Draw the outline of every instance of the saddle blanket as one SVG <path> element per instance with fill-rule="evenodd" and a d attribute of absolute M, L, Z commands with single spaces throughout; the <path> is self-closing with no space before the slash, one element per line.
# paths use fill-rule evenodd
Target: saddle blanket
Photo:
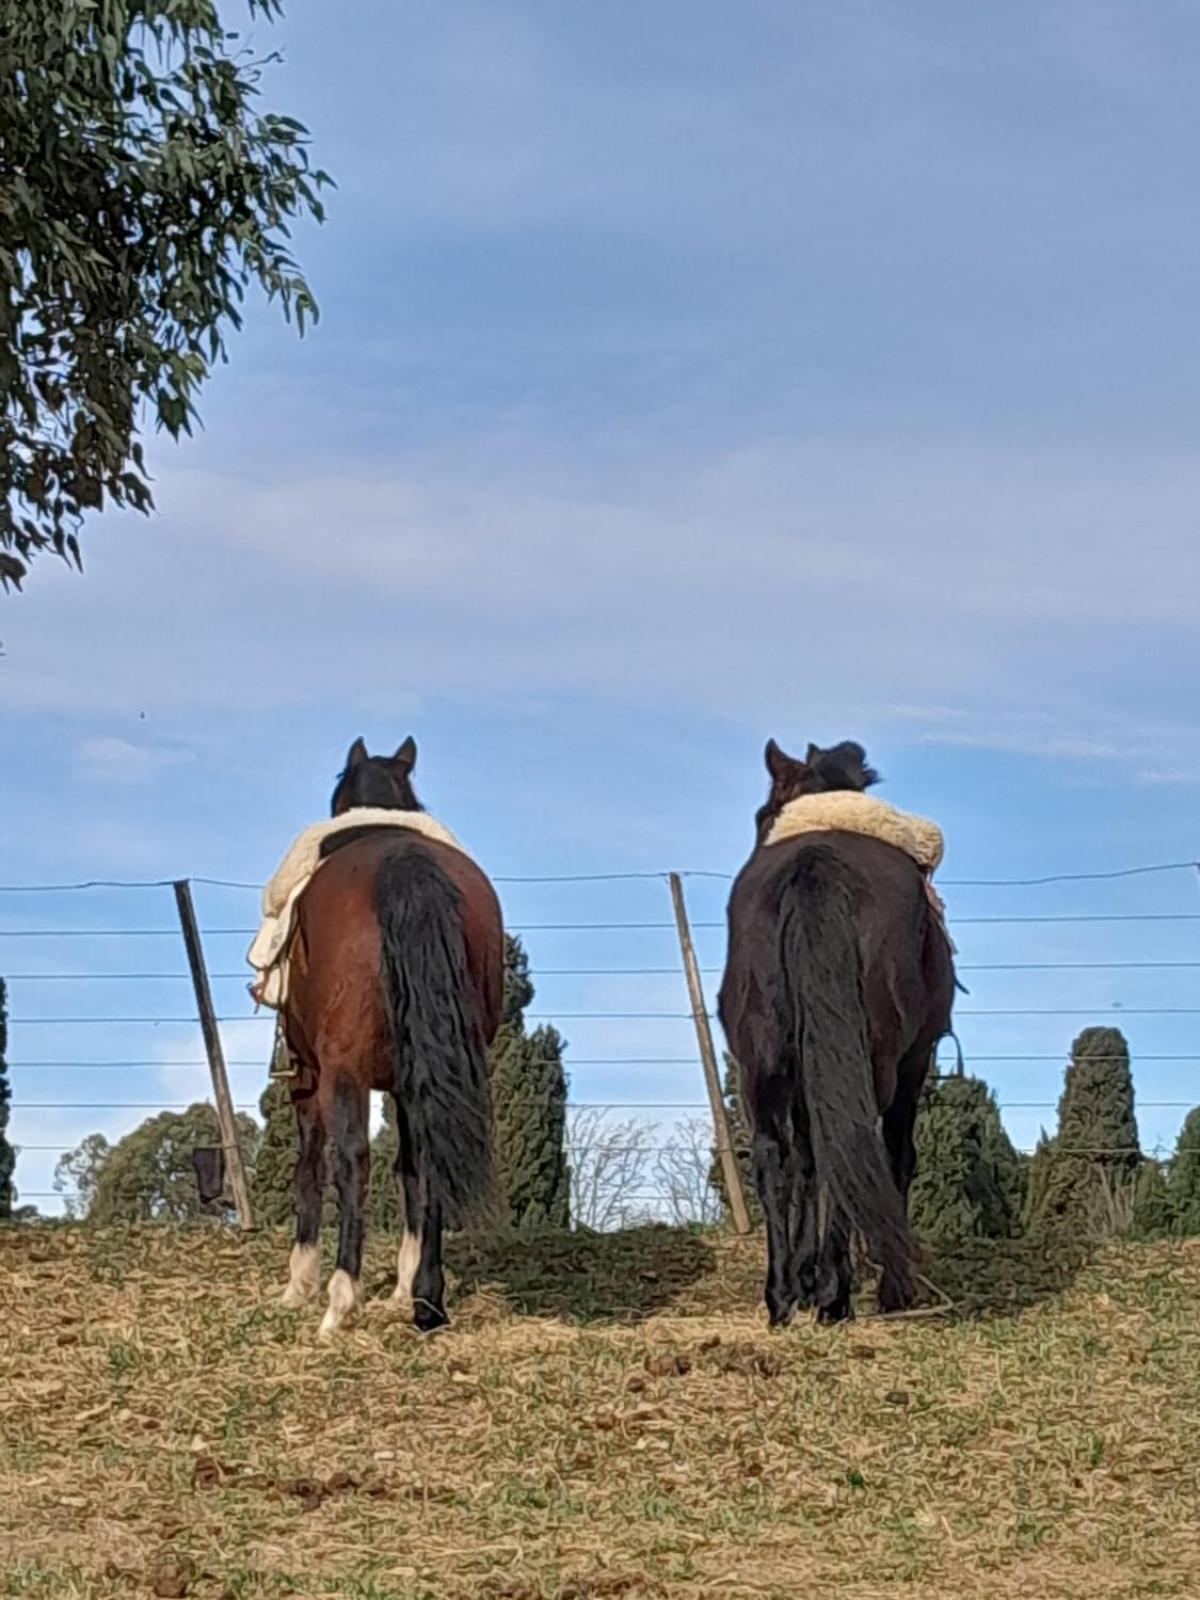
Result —
<path fill-rule="evenodd" d="M 344 831 L 366 827 L 404 828 L 461 851 L 462 847 L 446 827 L 424 812 L 368 807 L 359 807 L 305 829 L 295 840 L 262 893 L 262 922 L 246 958 L 259 975 L 249 989 L 256 1002 L 280 1010 L 287 998 L 288 959 L 296 905 L 305 888 L 322 863 L 321 848 L 324 841 Z"/>
<path fill-rule="evenodd" d="M 872 796 L 856 791 L 833 791 L 801 796 L 785 804 L 772 826 L 765 842 L 770 845 L 810 832 L 825 831 L 849 832 L 878 839 L 899 849 L 911 857 L 928 876 L 940 865 L 944 852 L 942 830 L 932 821 L 900 810 Z"/>
<path fill-rule="evenodd" d="M 923 874 L 927 896 L 953 953 L 956 949 L 946 926 L 946 907 L 933 885 L 932 876 L 944 857 L 944 841 L 941 829 L 930 820 L 900 810 L 874 797 L 858 791 L 830 791 L 799 797 L 785 804 L 764 841 L 768 846 L 811 832 L 840 831 L 874 838 L 898 848 L 916 862 Z"/>

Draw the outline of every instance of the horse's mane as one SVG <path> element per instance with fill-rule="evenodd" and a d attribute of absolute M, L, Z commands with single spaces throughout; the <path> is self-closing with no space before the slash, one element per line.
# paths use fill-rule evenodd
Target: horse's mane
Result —
<path fill-rule="evenodd" d="M 854 741 L 845 741 L 825 751 L 811 745 L 805 760 L 805 764 L 811 777 L 811 792 L 847 790 L 861 792 L 879 782 L 879 773 L 867 763 L 864 748 Z"/>

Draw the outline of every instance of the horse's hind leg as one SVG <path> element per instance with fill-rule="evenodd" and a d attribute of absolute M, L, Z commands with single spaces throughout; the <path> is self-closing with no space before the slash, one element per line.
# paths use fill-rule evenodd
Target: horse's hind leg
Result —
<path fill-rule="evenodd" d="M 339 1075 L 333 1089 L 332 1129 L 335 1151 L 334 1174 L 339 1204 L 339 1233 L 336 1266 L 328 1287 L 328 1306 L 320 1327 L 321 1338 L 331 1337 L 362 1300 L 361 1272 L 369 1175 L 369 1090 L 347 1075 Z"/>
<path fill-rule="evenodd" d="M 294 1180 L 294 1200 L 296 1220 L 296 1234 L 290 1260 L 290 1280 L 282 1296 L 283 1306 L 296 1308 L 308 1303 L 316 1296 L 319 1286 L 320 1264 L 320 1231 L 326 1181 L 325 1147 L 326 1132 L 316 1092 L 293 1097 L 298 1133 L 298 1152 Z"/>
<path fill-rule="evenodd" d="M 397 1281 L 392 1300 L 411 1310 L 413 1289 L 421 1254 L 421 1223 L 425 1208 L 424 1191 L 417 1172 L 411 1138 L 404 1109 L 398 1098 L 394 1097 L 398 1134 L 398 1147 L 395 1172 L 404 1200 L 404 1232 L 397 1258 Z"/>
<path fill-rule="evenodd" d="M 933 1047 L 925 1041 L 905 1056 L 899 1065 L 896 1094 L 882 1119 L 882 1133 L 892 1176 L 906 1209 L 909 1193 L 916 1169 L 914 1130 L 922 1090 L 931 1065 Z M 881 1278 L 878 1294 L 879 1309 L 885 1313 L 908 1309 L 913 1296 L 892 1282 L 886 1273 Z"/>
<path fill-rule="evenodd" d="M 902 1089 L 882 1119 L 882 1132 L 892 1176 L 897 1188 L 906 1204 L 916 1168 L 916 1158 L 914 1134 L 917 1109 L 917 1095 L 907 1095 Z"/>
<path fill-rule="evenodd" d="M 898 1069 L 896 1094 L 882 1118 L 882 1133 L 893 1178 L 906 1206 L 909 1192 L 916 1169 L 914 1130 L 921 1096 L 928 1073 L 932 1070 L 933 1046 L 923 1042 L 902 1058 Z"/>
<path fill-rule="evenodd" d="M 421 1332 L 432 1332 L 446 1325 L 449 1319 L 445 1307 L 445 1285 L 443 1261 L 443 1217 L 441 1205 L 434 1200 L 425 1206 L 420 1237 L 420 1255 L 412 1286 L 413 1318 L 414 1326 Z"/>
<path fill-rule="evenodd" d="M 447 1324 L 442 1256 L 442 1215 L 440 1206 L 429 1201 L 429 1182 L 419 1166 L 403 1105 L 397 1101 L 397 1117 L 400 1147 L 398 1165 L 405 1201 L 405 1231 L 398 1257 L 397 1285 L 393 1299 L 411 1308 L 414 1325 L 422 1332 L 430 1332 Z"/>
<path fill-rule="evenodd" d="M 789 1217 L 790 1243 L 789 1279 L 793 1296 L 800 1307 L 815 1306 L 820 1243 L 815 1172 L 807 1113 L 801 1095 L 796 1095 L 792 1109 L 791 1162 L 788 1186 L 791 1202 Z"/>
<path fill-rule="evenodd" d="M 764 1215 L 769 1250 L 765 1297 L 771 1327 L 784 1326 L 791 1319 L 797 1302 L 793 1280 L 793 1228 L 796 1200 L 796 1170 L 785 1098 L 786 1084 L 779 1074 L 770 1079 L 750 1079 L 754 1089 L 753 1120 L 755 1129 L 753 1147 L 755 1176 Z"/>
<path fill-rule="evenodd" d="M 818 1196 L 817 1206 L 825 1211 L 816 1276 L 814 1299 L 818 1310 L 818 1320 L 823 1323 L 834 1323 L 849 1320 L 853 1317 L 852 1293 L 853 1273 L 850 1251 L 850 1229 L 846 1214 L 827 1197 Z"/>

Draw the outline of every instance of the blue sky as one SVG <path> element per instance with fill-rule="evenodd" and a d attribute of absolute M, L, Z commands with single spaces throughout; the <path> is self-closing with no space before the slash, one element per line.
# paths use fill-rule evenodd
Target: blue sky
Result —
<path fill-rule="evenodd" d="M 160 511 L 150 522 L 110 517 L 88 530 L 84 577 L 42 564 L 25 595 L 0 602 L 0 828 L 5 882 L 196 873 L 260 880 L 296 829 L 319 815 L 351 738 L 387 749 L 416 733 L 421 794 L 497 874 L 738 867 L 762 791 L 761 744 L 860 737 L 889 780 L 883 793 L 944 823 L 952 880 L 1093 871 L 1194 857 L 1200 760 L 1195 702 L 1200 392 L 1195 316 L 1194 73 L 1200 18 L 1185 4 L 871 5 L 614 3 L 601 7 L 360 4 L 351 30 L 333 7 L 294 6 L 267 98 L 312 125 L 318 158 L 338 179 L 327 227 L 299 240 L 323 313 L 305 341 L 257 314 L 204 396 L 205 432 L 182 447 L 151 441 Z M 1083 1017 L 962 1018 L 969 1055 L 1062 1055 L 1078 1026 L 1111 1013 L 1200 1005 L 1191 970 L 974 974 L 962 1009 L 1082 1009 Z M 185 1014 L 187 986 L 11 982 L 14 1061 L 193 1057 L 190 1030 L 70 1029 L 22 1022 L 40 1015 Z M 1185 923 L 960 927 L 962 962 L 1200 960 L 1200 928 Z M 1100 884 L 946 891 L 955 915 L 1200 911 L 1194 874 Z M 511 921 L 639 920 L 667 914 L 660 884 L 505 888 Z M 202 1074 L 15 1067 L 17 1103 L 191 1094 Z M 179 970 L 178 945 L 3 940 L 8 971 Z M 169 924 L 167 898 L 0 899 L 0 927 Z M 670 964 L 669 935 L 530 933 L 539 967 Z M 538 1009 L 683 1009 L 677 981 L 545 978 Z M 686 1023 L 563 1022 L 578 1057 L 689 1053 Z M 1138 1062 L 1146 1141 L 1169 1139 L 1195 1089 L 1195 1064 Z M 577 1098 L 697 1098 L 690 1072 L 578 1068 Z M 138 1120 L 129 1114 L 17 1111 L 14 1131 L 29 1146 Z M 1137 1055 L 1197 1053 L 1195 1017 L 1128 1015 Z M 984 1066 L 1006 1102 L 1054 1100 L 1060 1072 L 1054 1062 Z M 210 927 L 249 921 L 254 897 L 205 894 Z M 720 918 L 722 885 L 693 883 L 698 919 Z M 213 938 L 213 967 L 235 971 L 245 940 Z M 46 1189 L 53 1154 L 27 1154 L 24 1187 Z M 1049 1111 L 1013 1109 L 1009 1124 L 1026 1144 Z M 251 1023 L 230 1038 L 249 1060 L 267 1031 Z M 720 965 L 720 931 L 701 931 L 706 965 Z M 222 981 L 226 1010 L 244 1010 L 240 981 Z M 262 1073 L 240 1068 L 240 1097 L 256 1096 Z"/>

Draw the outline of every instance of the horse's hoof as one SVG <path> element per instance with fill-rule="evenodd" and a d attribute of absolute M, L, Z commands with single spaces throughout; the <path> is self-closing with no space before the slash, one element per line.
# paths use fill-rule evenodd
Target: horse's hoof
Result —
<path fill-rule="evenodd" d="M 332 1338 L 348 1318 L 353 1316 L 360 1307 L 363 1297 L 361 1283 L 342 1268 L 337 1268 L 331 1277 L 328 1290 L 328 1306 L 319 1328 L 319 1338 L 326 1340 Z"/>
<path fill-rule="evenodd" d="M 784 1328 L 791 1322 L 796 1308 L 793 1302 L 783 1302 L 773 1303 L 769 1299 L 767 1302 L 769 1329 L 776 1330 Z"/>
<path fill-rule="evenodd" d="M 333 1307 L 329 1307 L 324 1314 L 318 1329 L 317 1337 L 323 1343 L 330 1343 L 337 1339 L 350 1323 L 355 1321 L 359 1313 L 359 1307 L 348 1311 Z"/>
<path fill-rule="evenodd" d="M 413 1325 L 422 1335 L 437 1332 L 449 1325 L 449 1318 L 444 1310 L 426 1301 L 417 1301 L 413 1311 Z"/>
<path fill-rule="evenodd" d="M 810 1309 L 817 1304 L 817 1271 L 815 1261 L 807 1260 L 796 1271 L 792 1288 L 798 1306 L 805 1309 Z"/>
<path fill-rule="evenodd" d="M 877 1307 L 880 1314 L 884 1316 L 899 1314 L 911 1310 L 917 1299 L 915 1288 L 909 1283 L 890 1281 L 885 1277 L 880 1284 L 877 1299 Z"/>
<path fill-rule="evenodd" d="M 853 1308 L 848 1301 L 824 1307 L 818 1307 L 817 1319 L 819 1324 L 831 1326 L 855 1320 Z"/>
<path fill-rule="evenodd" d="M 319 1251 L 316 1245 L 296 1244 L 291 1253 L 289 1267 L 289 1283 L 280 1296 L 280 1304 L 287 1309 L 298 1309 L 310 1303 L 318 1293 L 320 1277 L 320 1262 Z"/>

